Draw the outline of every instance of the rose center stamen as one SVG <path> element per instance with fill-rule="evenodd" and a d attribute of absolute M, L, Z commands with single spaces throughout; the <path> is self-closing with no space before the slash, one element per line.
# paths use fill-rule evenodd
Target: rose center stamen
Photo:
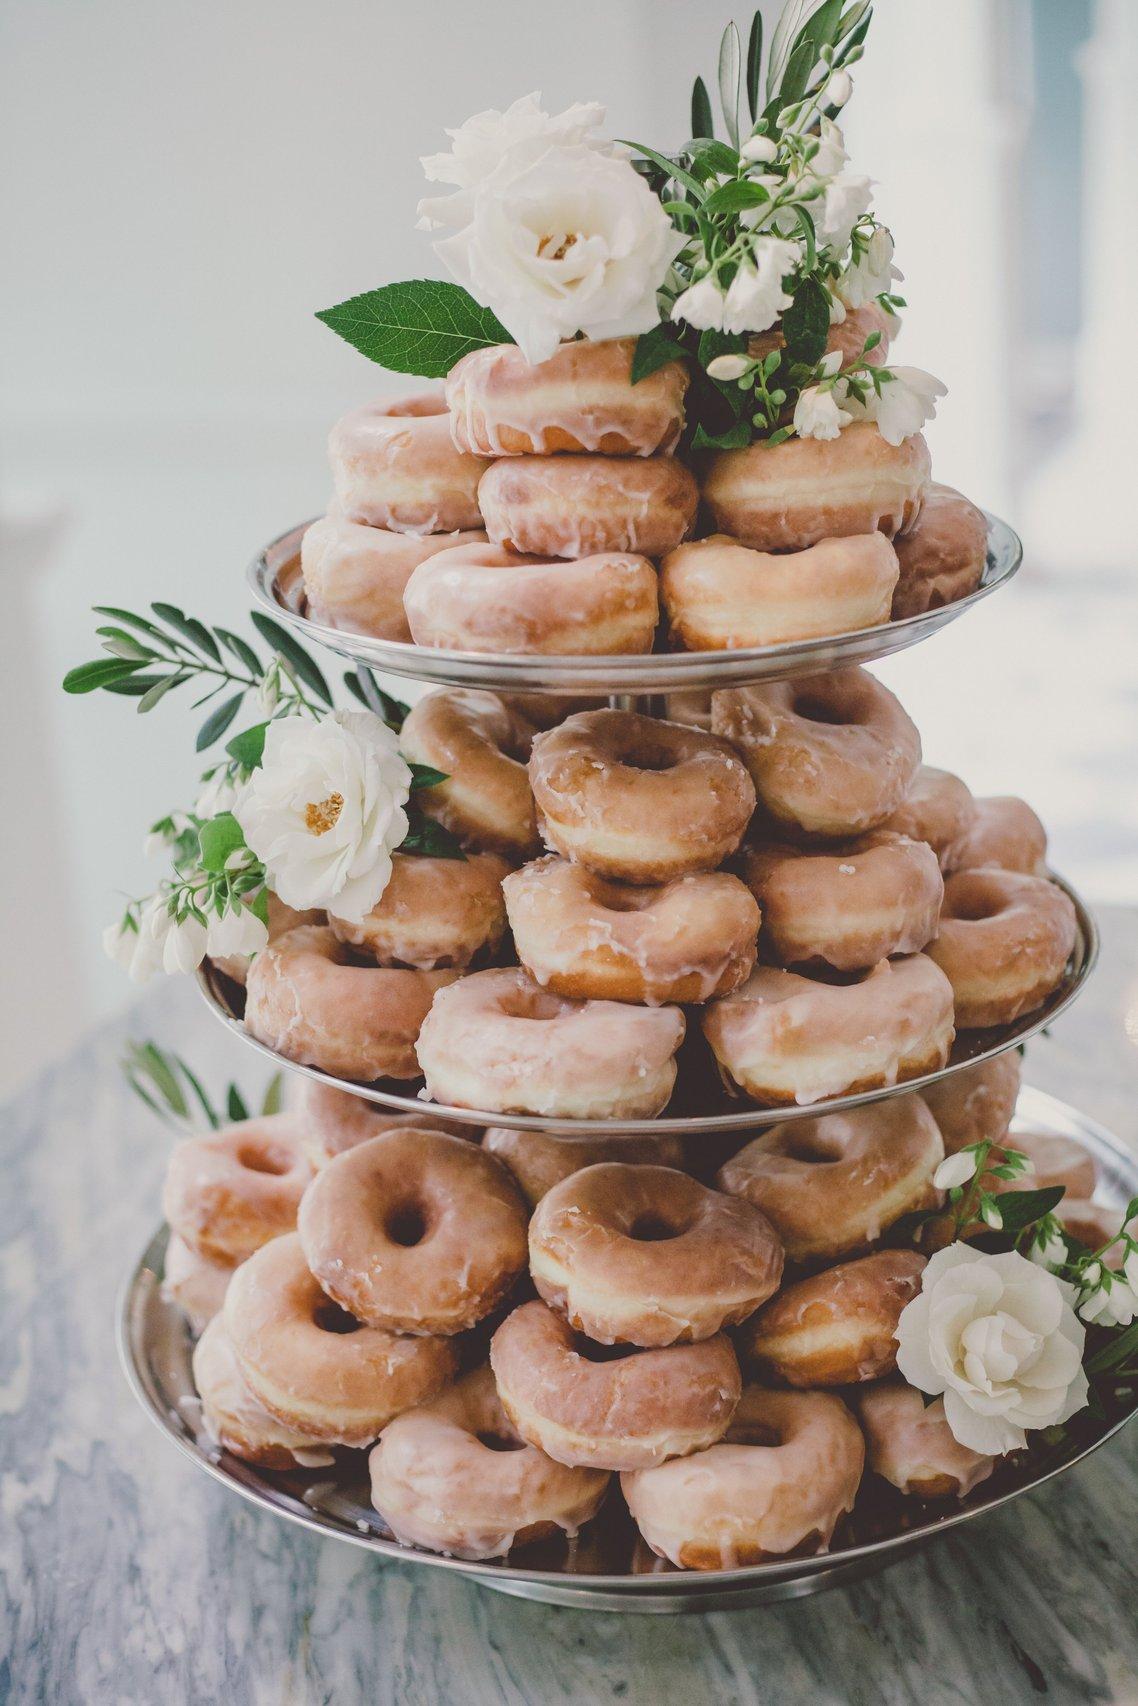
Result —
<path fill-rule="evenodd" d="M 551 234 L 544 234 L 538 242 L 538 254 L 540 258 L 558 261 L 565 258 L 570 249 L 575 243 L 577 239 L 575 234 L 570 233 L 564 235 L 559 238 Z"/>
<path fill-rule="evenodd" d="M 305 808 L 305 819 L 306 827 L 311 834 L 320 836 L 334 827 L 342 811 L 344 802 L 341 794 L 334 793 L 320 802 L 309 802 Z"/>

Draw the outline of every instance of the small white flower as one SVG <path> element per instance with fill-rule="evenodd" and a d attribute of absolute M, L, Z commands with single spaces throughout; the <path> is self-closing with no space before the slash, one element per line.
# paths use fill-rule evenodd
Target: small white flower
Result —
<path fill-rule="evenodd" d="M 458 128 L 446 132 L 453 142 L 450 151 L 423 157 L 421 163 L 427 180 L 459 186 L 453 194 L 421 200 L 418 208 L 420 229 L 431 229 L 443 225 L 459 226 L 467 223 L 472 215 L 474 191 L 510 156 L 518 166 L 536 157 L 550 145 L 581 145 L 605 154 L 612 152 L 612 143 L 594 134 L 605 118 L 605 108 L 597 103 L 578 103 L 553 116 L 542 110 L 540 93 L 535 92 L 515 100 L 504 112 L 493 108 L 474 115 Z"/>
<path fill-rule="evenodd" d="M 672 321 L 685 321 L 695 329 L 722 329 L 724 306 L 724 295 L 709 275 L 691 284 L 675 301 L 672 307 L 670 317 Z"/>
<path fill-rule="evenodd" d="M 749 371 L 753 364 L 748 358 L 740 354 L 723 354 L 712 359 L 707 365 L 706 371 L 711 378 L 724 382 L 740 379 Z"/>
<path fill-rule="evenodd" d="M 881 436 L 895 446 L 921 429 L 929 419 L 935 418 L 937 399 L 947 394 L 947 386 L 924 370 L 904 366 L 890 368 L 883 376 L 880 396 L 871 391 L 866 400 L 865 415 L 876 422 Z"/>
<path fill-rule="evenodd" d="M 756 241 L 750 259 L 741 264 L 726 293 L 722 329 L 727 333 L 760 332 L 769 328 L 793 300 L 784 289 L 783 280 L 801 260 L 801 248 L 799 243 L 772 236 L 761 236 Z"/>
<path fill-rule="evenodd" d="M 840 406 L 837 388 L 824 390 L 815 386 L 806 388 L 800 394 L 795 407 L 793 419 L 794 428 L 799 437 L 805 439 L 833 440 L 839 436 L 841 429 L 852 420 L 851 414 Z"/>
<path fill-rule="evenodd" d="M 145 908 L 138 929 L 124 927 L 122 920 L 108 926 L 104 931 L 102 940 L 105 953 L 136 983 L 144 983 L 161 968 L 161 950 L 148 928 L 147 912 Z"/>
<path fill-rule="evenodd" d="M 933 1185 L 937 1190 L 946 1191 L 961 1186 L 974 1177 L 976 1169 L 976 1155 L 967 1151 L 960 1151 L 945 1158 L 938 1166 L 933 1177 Z"/>
<path fill-rule="evenodd" d="M 842 364 L 842 353 L 840 349 L 836 349 L 824 355 L 818 366 L 819 377 L 832 378 L 839 372 Z"/>
<path fill-rule="evenodd" d="M 1104 1275 L 1096 1263 L 1084 1271 L 1084 1290 L 1078 1305 L 1078 1314 L 1086 1323 L 1097 1322 L 1109 1326 L 1128 1326 L 1138 1312 L 1138 1295 L 1121 1275 Z M 1093 1269 L 1095 1276 L 1087 1290 L 1088 1278 Z"/>
<path fill-rule="evenodd" d="M 263 949 L 268 939 L 267 926 L 246 906 L 241 905 L 227 911 L 219 918 L 211 917 L 207 931 L 207 948 L 211 957 L 220 959 L 230 957 L 251 957 Z"/>
<path fill-rule="evenodd" d="M 871 180 L 865 176 L 843 170 L 827 182 L 823 198 L 813 208 L 819 245 L 832 249 L 840 255 L 849 245 L 853 228 L 859 218 L 868 210 L 872 197 Z"/>
<path fill-rule="evenodd" d="M 821 104 L 834 107 L 844 107 L 851 97 L 853 88 L 852 80 L 848 72 L 842 68 L 832 73 L 825 86 Z"/>
<path fill-rule="evenodd" d="M 241 791 L 229 776 L 225 766 L 221 766 L 205 777 L 194 806 L 195 815 L 205 820 L 233 811 Z"/>
<path fill-rule="evenodd" d="M 163 854 L 170 845 L 170 841 L 166 834 L 154 831 L 150 831 L 145 838 L 143 848 L 144 856 L 148 858 Z"/>
<path fill-rule="evenodd" d="M 903 275 L 893 264 L 894 245 L 891 233 L 882 225 L 874 229 L 863 252 L 856 261 L 851 261 L 838 278 L 836 287 L 846 305 L 854 309 L 861 307 L 889 289 L 894 282 L 900 281 Z"/>
<path fill-rule="evenodd" d="M 768 163 L 776 158 L 778 151 L 778 146 L 773 140 L 765 136 L 757 135 L 749 138 L 740 149 L 740 158 L 749 163 Z"/>
<path fill-rule="evenodd" d="M 403 808 L 409 794 L 411 775 L 391 729 L 370 711 L 337 712 L 315 721 L 292 716 L 269 724 L 262 762 L 234 810 L 249 846 L 265 865 L 268 883 L 283 903 L 299 911 L 335 906 L 337 916 L 359 923 L 381 897 L 391 875 L 391 852 L 404 840 L 409 824 Z"/>
<path fill-rule="evenodd" d="M 819 137 L 819 146 L 809 163 L 809 170 L 816 176 L 822 178 L 832 178 L 842 171 L 849 159 L 844 143 L 843 133 L 837 122 L 823 116 L 820 122 Z"/>
<path fill-rule="evenodd" d="M 1054 1227 L 1049 1227 L 1042 1241 L 1033 1240 L 1028 1252 L 1029 1259 L 1038 1265 L 1050 1269 L 1061 1267 L 1067 1260 L 1067 1247 L 1065 1241 Z"/>
<path fill-rule="evenodd" d="M 163 968 L 169 975 L 193 972 L 200 964 L 206 953 L 207 933 L 205 925 L 191 914 L 179 922 L 167 914 L 164 925 L 156 922 L 155 930 L 161 943 Z"/>
<path fill-rule="evenodd" d="M 271 717 L 280 700 L 280 667 L 274 662 L 263 674 L 257 688 L 257 698 L 260 710 L 266 718 Z"/>
<path fill-rule="evenodd" d="M 1128 1251 L 1123 1264 L 1123 1270 L 1128 1283 L 1134 1291 L 1138 1294 L 1138 1247 L 1133 1247 Z"/>
<path fill-rule="evenodd" d="M 999 1231 L 1003 1226 L 1003 1214 L 993 1198 L 987 1197 L 982 1200 L 980 1206 L 980 1217 L 991 1229 Z"/>
<path fill-rule="evenodd" d="M 958 1241 L 932 1255 L 923 1272 L 921 1293 L 902 1311 L 896 1331 L 898 1368 L 907 1383 L 931 1395 L 944 1394 L 945 1418 L 959 1444 L 989 1455 L 1000 1455 L 1024 1446 L 1028 1431 L 1064 1422 L 1087 1402 L 1088 1384 L 1081 1362 L 1086 1333 L 1074 1313 L 1075 1288 L 1014 1251 L 989 1256 Z"/>

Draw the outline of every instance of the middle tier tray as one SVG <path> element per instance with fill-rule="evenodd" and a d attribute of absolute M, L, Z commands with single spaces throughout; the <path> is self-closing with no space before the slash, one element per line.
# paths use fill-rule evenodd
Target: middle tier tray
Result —
<path fill-rule="evenodd" d="M 543 1131 L 557 1138 L 619 1138 L 649 1135 L 705 1136 L 756 1129 L 786 1120 L 808 1118 L 924 1088 L 967 1067 L 1016 1048 L 1048 1026 L 1071 1004 L 1096 963 L 1099 941 L 1094 921 L 1078 894 L 1054 873 L 1051 878 L 1070 896 L 1076 911 L 1077 939 L 1063 979 L 1044 1005 L 1009 1025 L 959 1033 L 946 1068 L 894 1085 L 790 1107 L 762 1108 L 726 1092 L 697 1025 L 689 1025 L 689 1037 L 680 1050 L 677 1084 L 665 1113 L 653 1119 L 596 1121 L 553 1118 L 460 1107 L 427 1099 L 421 1081 L 383 1080 L 368 1084 L 340 1079 L 311 1066 L 291 1061 L 251 1036 L 243 1024 L 244 989 L 206 960 L 197 973 L 199 988 L 212 1011 L 233 1033 L 276 1064 L 347 1091 L 401 1115 L 431 1115 L 479 1127 L 494 1126 Z"/>
<path fill-rule="evenodd" d="M 710 652 L 663 652 L 625 656 L 553 656 L 489 654 L 431 648 L 335 629 L 308 616 L 300 568 L 300 545 L 309 522 L 296 526 L 267 545 L 250 566 L 247 577 L 257 603 L 269 614 L 292 627 L 302 639 L 327 647 L 352 662 L 392 675 L 436 686 L 482 687 L 511 692 L 595 695 L 643 694 L 716 688 L 790 678 L 864 664 L 908 648 L 954 620 L 1009 581 L 1020 566 L 1023 551 L 1016 533 L 1000 519 L 988 514 L 988 556 L 980 586 L 969 595 L 939 608 L 846 634 L 793 641 L 766 647 Z"/>

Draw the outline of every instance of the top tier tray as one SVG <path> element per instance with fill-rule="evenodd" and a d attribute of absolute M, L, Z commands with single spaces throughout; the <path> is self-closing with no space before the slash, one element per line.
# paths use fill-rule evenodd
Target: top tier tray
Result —
<path fill-rule="evenodd" d="M 871 662 L 912 646 L 953 621 L 1012 578 L 1021 564 L 1022 548 L 1016 533 L 1000 519 L 988 514 L 988 556 L 980 587 L 964 598 L 934 610 L 843 635 L 790 642 L 768 647 L 717 652 L 656 652 L 648 655 L 578 657 L 486 654 L 422 647 L 406 642 L 386 641 L 329 627 L 307 616 L 300 566 L 300 544 L 309 522 L 296 526 L 265 547 L 250 565 L 247 578 L 257 602 L 269 613 L 293 627 L 300 637 L 327 647 L 353 662 L 388 674 L 440 686 L 482 687 L 514 692 L 595 695 L 641 694 L 703 689 L 777 680 Z"/>

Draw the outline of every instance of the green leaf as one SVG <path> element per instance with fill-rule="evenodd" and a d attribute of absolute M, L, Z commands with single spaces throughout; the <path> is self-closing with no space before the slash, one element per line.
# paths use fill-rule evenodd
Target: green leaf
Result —
<path fill-rule="evenodd" d="M 223 735 L 237 715 L 243 702 L 245 690 L 242 689 L 213 710 L 199 729 L 195 744 L 195 751 L 202 752 Z"/>
<path fill-rule="evenodd" d="M 194 644 L 198 650 L 216 662 L 221 663 L 221 654 L 217 644 L 205 625 L 195 618 L 187 617 L 178 607 L 162 602 L 152 602 L 151 609 L 171 628 L 180 633 Z"/>
<path fill-rule="evenodd" d="M 94 606 L 93 609 L 96 614 L 108 616 L 114 620 L 134 627 L 154 639 L 158 639 L 164 644 L 168 643 L 166 635 L 156 626 L 144 617 L 120 607 Z"/>
<path fill-rule="evenodd" d="M 696 450 L 705 449 L 730 449 L 745 448 L 752 440 L 751 428 L 745 420 L 740 420 L 723 432 L 715 433 L 707 432 L 701 422 L 697 425 L 692 441 L 692 448 Z"/>
<path fill-rule="evenodd" d="M 151 1041 L 138 1047 L 135 1059 L 136 1069 L 146 1074 L 172 1111 L 185 1119 L 188 1115 L 189 1109 L 176 1076 L 177 1060 L 172 1056 L 168 1057 Z"/>
<path fill-rule="evenodd" d="M 490 310 L 479 305 L 467 291 L 452 282 L 422 279 L 389 285 L 358 295 L 315 316 L 372 361 L 392 371 L 436 378 L 445 377 L 458 360 L 475 349 L 515 342 Z"/>
<path fill-rule="evenodd" d="M 343 678 L 346 686 L 361 704 L 383 719 L 396 732 L 400 731 L 410 709 L 408 705 L 388 694 L 379 687 L 371 670 L 360 664 L 355 671 L 345 672 Z"/>
<path fill-rule="evenodd" d="M 219 874 L 224 871 L 227 860 L 232 853 L 246 845 L 243 830 L 233 814 L 225 812 L 201 825 L 199 833 L 200 860 L 203 870 L 212 874 Z"/>
<path fill-rule="evenodd" d="M 774 117 L 800 100 L 807 86 L 811 72 L 816 61 L 816 56 L 809 41 L 799 41 L 791 55 L 776 100 L 767 109 L 767 115 Z"/>
<path fill-rule="evenodd" d="M 251 613 L 251 620 L 262 636 L 291 667 L 299 679 L 329 706 L 333 706 L 333 698 L 324 675 L 305 649 L 280 624 L 263 612 L 257 611 Z"/>
<path fill-rule="evenodd" d="M 691 100 L 691 125 L 693 137 L 710 138 L 714 136 L 714 129 L 712 108 L 707 89 L 702 77 L 697 76 L 693 86 Z"/>
<path fill-rule="evenodd" d="M 731 141 L 737 148 L 739 144 L 739 106 L 741 75 L 741 44 L 738 28 L 732 20 L 726 27 L 721 38 L 718 69 L 719 90 L 726 130 Z"/>
<path fill-rule="evenodd" d="M 437 786 L 448 779 L 449 774 L 430 766 L 409 762 L 409 767 L 412 778 L 410 788 L 413 793 Z"/>
<path fill-rule="evenodd" d="M 223 644 L 242 665 L 255 677 L 260 677 L 263 672 L 263 667 L 254 650 L 242 637 L 226 629 L 218 627 L 215 632 Z"/>
<path fill-rule="evenodd" d="M 184 684 L 192 677 L 188 674 L 176 672 L 156 681 L 144 694 L 140 700 L 136 710 L 141 714 L 147 713 L 169 692 Z"/>
<path fill-rule="evenodd" d="M 809 15 L 814 0 L 787 0 L 783 6 L 772 37 L 766 88 L 767 102 L 776 105 L 775 98 L 781 86 L 784 72 L 803 22 Z"/>
<path fill-rule="evenodd" d="M 782 317 L 782 333 L 785 341 L 788 359 L 813 367 L 825 352 L 830 326 L 828 294 L 820 281 L 815 276 L 807 276 L 795 289 L 792 302 Z"/>
<path fill-rule="evenodd" d="M 235 1083 L 229 1083 L 226 1100 L 226 1108 L 229 1119 L 233 1122 L 241 1122 L 249 1120 L 250 1114 L 238 1087 Z"/>
<path fill-rule="evenodd" d="M 262 1116 L 271 1116 L 280 1112 L 283 1100 L 283 1072 L 277 1071 L 270 1080 L 263 1097 L 261 1110 Z"/>
<path fill-rule="evenodd" d="M 822 46 L 832 46 L 838 39 L 842 21 L 842 0 L 824 0 L 810 16 L 800 32 L 796 46 L 806 43 L 812 46 L 815 60 L 819 59 Z"/>
<path fill-rule="evenodd" d="M 682 184 L 693 193 L 698 203 L 702 204 L 705 196 L 704 187 L 696 177 L 673 159 L 650 148 L 644 144 L 626 139 L 618 139 L 623 145 L 636 150 L 666 173 L 668 178 Z"/>
<path fill-rule="evenodd" d="M 763 21 L 761 12 L 756 10 L 751 23 L 747 50 L 745 80 L 748 108 L 752 124 L 756 121 L 758 114 L 763 42 Z"/>
<path fill-rule="evenodd" d="M 106 691 L 126 696 L 143 697 L 153 688 L 170 678 L 155 674 L 140 673 L 120 680 L 104 684 Z"/>
<path fill-rule="evenodd" d="M 268 890 L 263 884 L 252 897 L 246 896 L 243 903 L 267 928 L 269 923 L 268 906 Z"/>
<path fill-rule="evenodd" d="M 705 204 L 705 211 L 710 215 L 730 214 L 767 203 L 771 199 L 769 190 L 749 179 L 739 179 L 723 184 L 709 195 Z"/>
<path fill-rule="evenodd" d="M 691 168 L 693 172 L 704 178 L 716 173 L 734 173 L 738 171 L 740 163 L 738 151 L 724 143 L 716 140 L 708 141 L 700 140 L 698 147 L 693 150 Z"/>
<path fill-rule="evenodd" d="M 70 670 L 63 679 L 62 686 L 64 691 L 70 694 L 84 694 L 109 685 L 125 678 L 142 668 L 142 661 L 116 658 L 99 658 Z"/>
<path fill-rule="evenodd" d="M 1032 1191 L 1001 1193 L 997 1199 L 1004 1233 L 1017 1233 L 1051 1211 L 1065 1194 L 1065 1187 L 1060 1185 Z"/>
<path fill-rule="evenodd" d="M 635 385 L 672 362 L 682 358 L 683 353 L 673 329 L 668 323 L 662 323 L 639 336 L 635 345 L 631 368 L 631 383 Z"/>
<path fill-rule="evenodd" d="M 152 648 L 144 646 L 133 636 L 120 627 L 110 626 L 102 626 L 96 629 L 97 635 L 103 639 L 105 648 L 115 656 L 149 662 L 154 660 L 156 654 Z"/>
<path fill-rule="evenodd" d="M 1131 1354 L 1138 1351 L 1138 1321 L 1134 1321 L 1129 1327 L 1113 1336 L 1108 1343 L 1085 1363 L 1086 1372 L 1092 1375 L 1105 1372 L 1124 1363 Z"/>
<path fill-rule="evenodd" d="M 199 1080 L 183 1060 L 179 1060 L 177 1064 L 183 1077 L 190 1086 L 201 1108 L 208 1125 L 216 1130 L 221 1123 L 218 1115 Z"/>
<path fill-rule="evenodd" d="M 410 828 L 399 849 L 401 853 L 455 860 L 465 860 L 466 855 L 456 837 L 442 825 L 413 808 L 408 813 Z"/>
<path fill-rule="evenodd" d="M 266 732 L 270 724 L 266 721 L 253 726 L 237 734 L 226 744 L 225 751 L 246 768 L 251 770 L 259 767 L 262 763 Z"/>

